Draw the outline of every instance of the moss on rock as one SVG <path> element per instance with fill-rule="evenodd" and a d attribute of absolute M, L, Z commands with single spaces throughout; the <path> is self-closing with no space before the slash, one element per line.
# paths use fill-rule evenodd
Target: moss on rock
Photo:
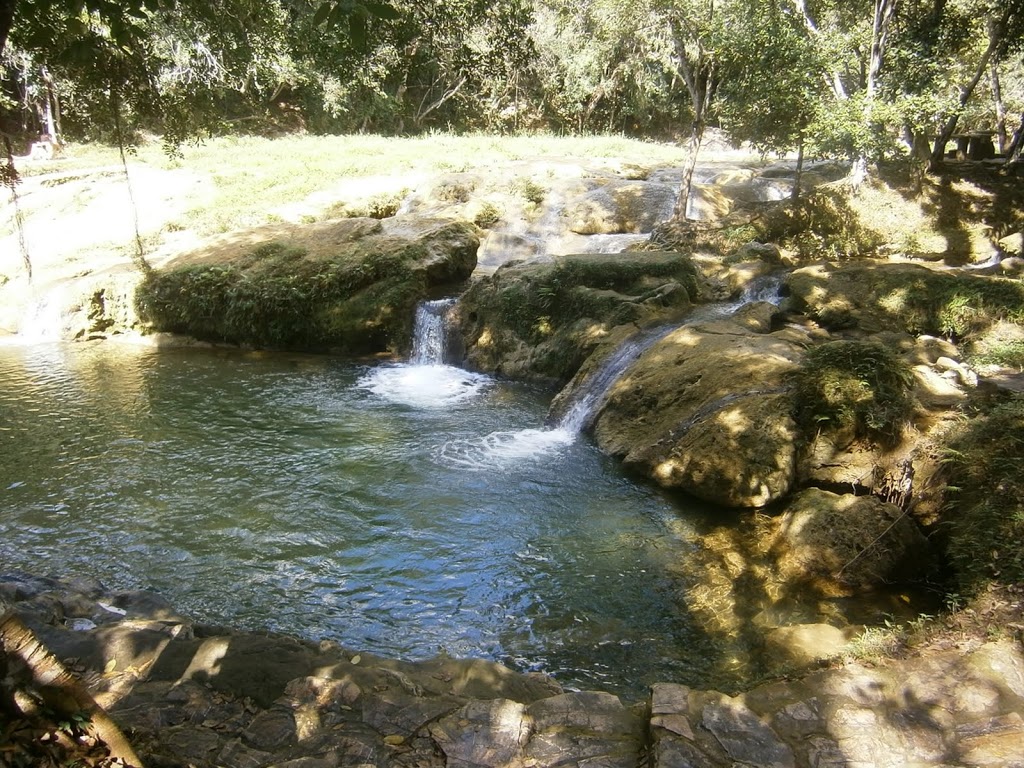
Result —
<path fill-rule="evenodd" d="M 690 307 L 691 297 L 697 294 L 697 273 L 689 257 L 676 253 L 630 253 L 626 254 L 590 254 L 562 256 L 549 263 L 510 263 L 470 287 L 460 303 L 461 322 L 470 364 L 480 369 L 517 377 L 562 382 L 568 381 L 591 353 L 617 325 L 643 325 L 680 316 Z"/>
<path fill-rule="evenodd" d="M 871 262 L 841 266 L 818 265 L 797 270 L 788 277 L 786 284 L 794 310 L 807 313 L 829 330 L 858 327 L 869 332 L 893 330 L 917 334 L 936 334 L 961 339 L 969 338 L 1004 320 L 1018 324 L 1024 323 L 1024 284 L 1015 280 L 937 270 L 918 265 Z"/>
<path fill-rule="evenodd" d="M 913 376 L 905 362 L 894 352 L 880 343 L 867 341 L 832 341 L 810 349 L 793 377 L 796 420 L 808 437 L 822 430 L 837 436 L 840 442 L 861 438 L 889 445 L 898 441 L 904 428 L 913 415 L 914 402 L 912 394 Z"/>
<path fill-rule="evenodd" d="M 190 255 L 167 269 L 151 272 L 139 287 L 136 299 L 140 316 L 156 330 L 192 335 L 201 339 L 279 348 L 328 349 L 354 354 L 401 350 L 408 348 L 415 305 L 435 288 L 465 281 L 473 270 L 479 241 L 474 226 L 464 223 L 436 222 L 405 234 L 385 234 L 377 222 L 331 222 L 295 229 L 282 238 Z"/>

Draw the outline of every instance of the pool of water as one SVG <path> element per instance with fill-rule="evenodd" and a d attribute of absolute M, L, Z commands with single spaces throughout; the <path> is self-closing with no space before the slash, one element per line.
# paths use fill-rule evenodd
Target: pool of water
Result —
<path fill-rule="evenodd" d="M 692 554 L 694 531 L 685 511 L 655 489 L 630 479 L 589 443 L 566 432 L 542 428 L 550 394 L 443 366 L 365 365 L 330 358 L 202 349 L 160 350 L 107 343 L 91 345 L 42 344 L 0 349 L 0 566 L 49 575 L 93 574 L 112 587 L 155 589 L 196 619 L 331 639 L 353 649 L 413 659 L 437 655 L 489 657 L 519 669 L 544 671 L 568 687 L 601 688 L 636 698 L 655 680 L 704 684 L 723 654 L 689 616 L 677 564 Z"/>

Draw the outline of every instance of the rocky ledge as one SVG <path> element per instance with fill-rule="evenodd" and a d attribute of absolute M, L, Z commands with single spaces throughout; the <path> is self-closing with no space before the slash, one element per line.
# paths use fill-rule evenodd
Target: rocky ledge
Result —
<path fill-rule="evenodd" d="M 1024 765 L 1024 659 L 1018 636 L 936 651 L 917 657 L 820 669 L 799 680 L 764 684 L 736 696 L 666 682 L 653 686 L 648 701 L 626 704 L 608 693 L 565 691 L 548 676 L 519 674 L 487 661 L 441 657 L 412 664 L 347 650 L 330 641 L 315 643 L 286 636 L 200 625 L 178 614 L 158 595 L 145 591 L 111 592 L 91 579 L 60 580 L 10 573 L 0 576 L 0 610 L 21 619 L 114 720 L 147 766 L 320 768 L 386 766 L 530 767 L 581 766 L 682 768 L 686 766 L 941 766 Z M 25 707 L 39 691 L 23 684 L 18 701 Z M 4 686 L 18 685 L 16 664 L 9 663 Z M 1024 601 L 1010 606 L 1019 623 Z"/>

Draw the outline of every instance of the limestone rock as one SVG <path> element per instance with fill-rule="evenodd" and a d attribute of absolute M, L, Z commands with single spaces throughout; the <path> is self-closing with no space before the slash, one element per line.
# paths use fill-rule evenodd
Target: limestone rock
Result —
<path fill-rule="evenodd" d="M 1020 232 L 1006 236 L 998 241 L 998 248 L 1003 255 L 1011 257 L 1019 257 L 1024 256 L 1024 233 Z"/>
<path fill-rule="evenodd" d="M 677 196 L 675 188 L 669 185 L 637 181 L 613 181 L 602 187 L 587 193 L 569 202 L 563 214 L 571 231 L 582 234 L 650 233 L 656 224 L 670 216 Z"/>
<path fill-rule="evenodd" d="M 1024 290 L 1017 281 L 935 269 L 916 264 L 859 261 L 842 265 L 816 265 L 796 270 L 786 278 L 790 308 L 797 312 L 806 313 L 829 330 L 856 328 L 873 333 L 885 330 L 922 334 L 945 335 L 952 333 L 962 336 L 983 332 L 1008 314 L 1017 314 L 1024 310 Z"/>
<path fill-rule="evenodd" d="M 496 699 L 489 701 L 473 701 L 451 715 L 429 726 L 430 736 L 447 757 L 447 765 L 453 768 L 469 768 L 477 766 L 485 768 L 503 768 L 524 766 L 523 750 L 530 736 L 530 719 L 523 704 L 505 699 Z"/>
<path fill-rule="evenodd" d="M 626 463 L 665 487 L 681 489 L 702 499 L 731 507 L 759 507 L 783 496 L 791 489 L 795 470 L 797 436 L 784 379 L 802 353 L 799 347 L 769 335 L 752 333 L 739 322 L 723 321 L 707 325 L 683 326 L 650 347 L 611 390 L 595 421 L 595 437 L 603 451 L 622 457 Z"/>
<path fill-rule="evenodd" d="M 634 253 L 626 254 L 587 254 L 555 257 L 551 263 L 505 264 L 493 274 L 474 283 L 459 302 L 460 326 L 470 367 L 511 377 L 565 382 L 573 376 L 590 354 L 621 326 L 632 333 L 639 327 L 678 318 L 690 307 L 690 298 L 697 293 L 696 270 L 688 257 L 674 253 Z"/>
<path fill-rule="evenodd" d="M 948 379 L 944 378 L 928 366 L 918 365 L 913 368 L 916 398 L 925 406 L 936 408 L 947 408 L 956 405 L 965 400 L 966 396 L 962 389 Z"/>
<path fill-rule="evenodd" d="M 871 496 L 840 495 L 817 489 L 806 489 L 787 502 L 774 548 L 782 573 L 794 580 L 820 578 L 855 588 L 867 588 L 896 580 L 902 575 L 923 573 L 930 558 L 930 546 L 913 521 L 898 507 Z"/>
<path fill-rule="evenodd" d="M 274 225 L 231 236 L 189 254 L 146 276 L 136 293 L 141 314 L 153 330 L 189 335 L 203 340 L 279 348 L 326 349 L 355 354 L 405 350 L 410 347 L 415 305 L 438 288 L 452 287 L 467 280 L 475 267 L 480 232 L 469 222 L 397 216 L 385 225 L 376 220 L 349 219 L 301 225 Z"/>
<path fill-rule="evenodd" d="M 817 623 L 778 627 L 768 632 L 765 639 L 766 652 L 777 667 L 807 667 L 838 655 L 847 645 L 852 638 L 851 630 L 845 630 L 826 624 Z"/>

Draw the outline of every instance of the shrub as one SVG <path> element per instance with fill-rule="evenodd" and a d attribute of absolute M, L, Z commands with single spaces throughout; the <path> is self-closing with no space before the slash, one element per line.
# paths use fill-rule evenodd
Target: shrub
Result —
<path fill-rule="evenodd" d="M 876 441 L 884 445 L 898 442 L 904 427 L 912 417 L 914 402 L 911 390 L 913 379 L 911 370 L 894 352 L 878 342 L 834 341 L 813 348 L 808 351 L 800 368 L 794 375 L 796 421 L 809 434 L 823 430 Z"/>
<path fill-rule="evenodd" d="M 946 544 L 948 556 L 955 570 L 961 592 L 966 594 L 975 593 L 992 579 L 1014 584 L 1024 581 L 1024 472 L 1024 397 L 1017 396 L 1014 400 L 996 407 L 989 413 L 966 422 L 948 441 L 944 456 L 947 504 L 943 515 L 947 536 Z"/>

